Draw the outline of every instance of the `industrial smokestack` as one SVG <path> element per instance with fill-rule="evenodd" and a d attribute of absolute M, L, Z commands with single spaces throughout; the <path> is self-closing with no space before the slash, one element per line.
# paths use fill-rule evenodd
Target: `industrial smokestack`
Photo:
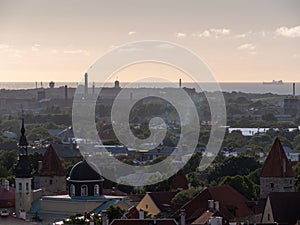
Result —
<path fill-rule="evenodd" d="M 179 80 L 179 87 L 180 89 L 182 85 L 181 78 Z"/>
<path fill-rule="evenodd" d="M 89 74 L 85 73 L 85 94 L 87 97 L 88 93 L 88 75 Z"/>
<path fill-rule="evenodd" d="M 94 97 L 95 93 L 95 82 L 93 82 L 92 90 L 92 94 Z"/>
<path fill-rule="evenodd" d="M 66 84 L 64 89 L 65 91 L 65 100 L 68 100 L 68 86 Z"/>
<path fill-rule="evenodd" d="M 295 98 L 296 94 L 295 86 L 296 87 L 295 83 L 293 83 L 293 84 L 293 98 Z"/>

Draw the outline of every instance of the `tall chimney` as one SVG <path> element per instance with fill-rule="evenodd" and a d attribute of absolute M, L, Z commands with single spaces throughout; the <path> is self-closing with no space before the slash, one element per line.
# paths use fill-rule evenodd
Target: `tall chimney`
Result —
<path fill-rule="evenodd" d="M 215 201 L 214 204 L 216 212 L 217 211 L 219 211 L 219 201 Z"/>
<path fill-rule="evenodd" d="M 65 100 L 68 100 L 68 86 L 66 84 L 64 88 L 65 92 Z"/>
<path fill-rule="evenodd" d="M 103 209 L 102 214 L 102 225 L 109 225 L 108 216 L 105 209 L 104 211 Z"/>
<path fill-rule="evenodd" d="M 144 220 L 144 210 L 140 209 L 139 212 L 139 218 L 140 220 Z"/>
<path fill-rule="evenodd" d="M 180 89 L 182 85 L 181 78 L 179 80 L 179 87 Z"/>
<path fill-rule="evenodd" d="M 208 209 L 210 210 L 214 209 L 214 200 L 208 200 Z"/>
<path fill-rule="evenodd" d="M 294 82 L 293 84 L 293 98 L 295 98 L 296 94 L 296 93 L 295 87 L 296 89 L 295 85 L 296 86 Z"/>
<path fill-rule="evenodd" d="M 95 93 L 95 82 L 93 82 L 92 90 L 92 94 L 94 97 Z"/>
<path fill-rule="evenodd" d="M 186 214 L 185 209 L 181 209 L 180 212 L 180 225 L 185 225 L 185 220 Z"/>
<path fill-rule="evenodd" d="M 85 73 L 85 94 L 87 97 L 88 93 L 88 75 L 89 74 Z"/>

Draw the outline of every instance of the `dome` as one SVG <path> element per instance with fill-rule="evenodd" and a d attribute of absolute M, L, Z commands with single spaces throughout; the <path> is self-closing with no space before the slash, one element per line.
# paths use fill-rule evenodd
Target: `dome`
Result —
<path fill-rule="evenodd" d="M 101 176 L 96 167 L 91 164 L 91 165 L 85 160 L 74 165 L 72 169 L 71 170 L 68 180 L 71 180 L 76 181 L 74 180 L 83 181 L 94 181 L 103 180 L 102 176 Z"/>

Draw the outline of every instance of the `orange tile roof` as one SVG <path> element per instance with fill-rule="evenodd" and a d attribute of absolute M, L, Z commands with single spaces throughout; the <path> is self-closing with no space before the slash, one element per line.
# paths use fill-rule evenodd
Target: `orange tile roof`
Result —
<path fill-rule="evenodd" d="M 295 175 L 290 162 L 287 157 L 284 151 L 280 141 L 279 138 L 276 138 L 271 149 L 263 166 L 260 175 L 262 177 L 294 177 Z M 285 163 L 285 169 L 284 171 L 283 167 Z"/>
<path fill-rule="evenodd" d="M 52 145 L 47 146 L 47 150 L 44 155 L 44 158 L 42 164 L 41 170 L 39 171 L 39 175 L 42 176 L 65 176 L 66 174 L 61 162 L 55 150 Z"/>
<path fill-rule="evenodd" d="M 252 211 L 247 204 L 248 200 L 242 195 L 232 187 L 228 185 L 224 185 L 220 186 L 216 186 L 207 188 L 197 195 L 191 200 L 181 207 L 172 217 L 179 218 L 179 214 L 181 209 L 185 209 L 186 215 L 186 220 L 191 223 L 201 216 L 208 208 L 208 200 L 213 200 L 219 202 L 219 214 L 222 214 L 224 218 L 228 220 L 237 217 L 244 217 L 253 215 Z"/>

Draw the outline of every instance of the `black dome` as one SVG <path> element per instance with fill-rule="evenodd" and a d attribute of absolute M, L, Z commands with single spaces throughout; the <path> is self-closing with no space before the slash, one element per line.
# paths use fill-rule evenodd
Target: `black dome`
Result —
<path fill-rule="evenodd" d="M 86 162 L 88 161 L 82 161 L 73 166 L 73 167 L 70 172 L 70 174 L 68 180 L 78 180 L 82 181 L 87 180 L 91 181 L 94 180 L 103 180 L 102 175 L 101 177 L 100 173 L 96 172 L 97 170 L 96 166 L 91 166 L 92 164 L 91 165 Z"/>

